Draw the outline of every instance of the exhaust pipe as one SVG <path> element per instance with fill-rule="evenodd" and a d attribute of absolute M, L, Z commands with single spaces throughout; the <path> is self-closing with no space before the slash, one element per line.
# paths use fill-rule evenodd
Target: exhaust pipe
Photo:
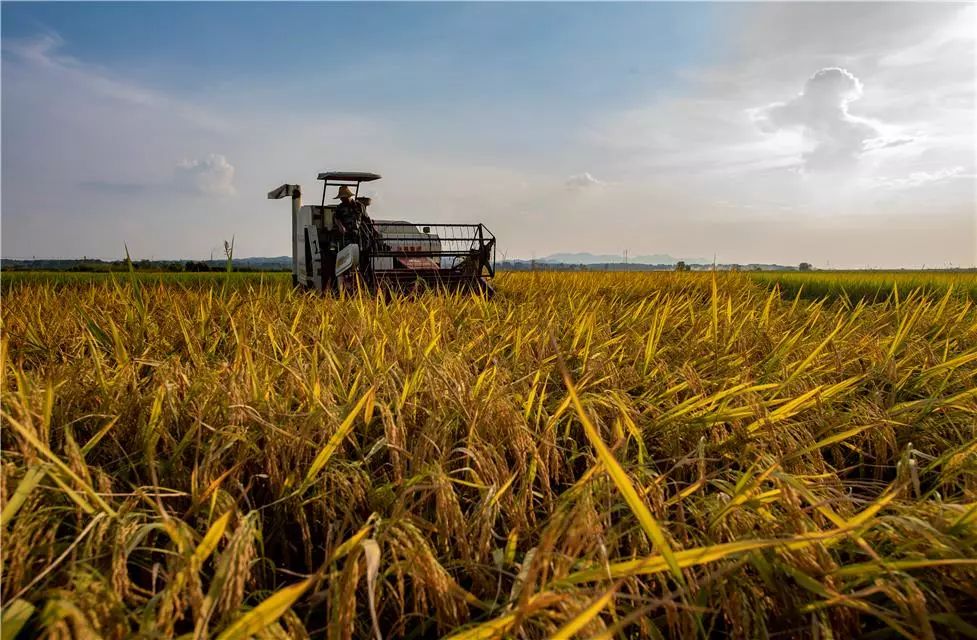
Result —
<path fill-rule="evenodd" d="M 298 254 L 296 250 L 297 243 L 298 219 L 301 206 L 301 189 L 300 185 L 284 184 L 267 194 L 268 199 L 279 199 L 291 196 L 292 222 L 292 234 L 290 244 L 293 257 L 292 263 L 293 285 L 298 273 Z"/>

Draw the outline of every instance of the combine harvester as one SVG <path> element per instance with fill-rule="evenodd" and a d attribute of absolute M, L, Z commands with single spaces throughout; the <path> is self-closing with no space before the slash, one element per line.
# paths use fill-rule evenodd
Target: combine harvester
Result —
<path fill-rule="evenodd" d="M 323 172 L 317 177 L 324 182 L 321 205 L 301 205 L 301 185 L 285 184 L 267 194 L 269 199 L 292 198 L 292 279 L 295 286 L 320 292 L 335 293 L 365 288 L 371 293 L 407 293 L 430 289 L 473 292 L 491 297 L 494 291 L 488 279 L 495 276 L 495 238 L 483 224 L 422 224 L 403 221 L 373 220 L 366 213 L 371 199 L 358 196 L 361 183 L 379 180 L 378 174 L 355 172 Z M 326 204 L 328 187 L 337 187 L 340 194 L 350 196 L 340 204 Z"/>

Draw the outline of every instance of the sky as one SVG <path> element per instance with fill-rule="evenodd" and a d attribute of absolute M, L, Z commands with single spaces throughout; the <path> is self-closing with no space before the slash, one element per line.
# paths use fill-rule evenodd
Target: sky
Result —
<path fill-rule="evenodd" d="M 316 173 L 328 170 L 373 171 L 384 178 L 366 187 L 373 217 L 421 222 L 484 222 L 499 240 L 499 259 L 541 257 L 560 252 L 714 258 L 721 263 L 810 263 L 821 268 L 976 266 L 977 262 L 977 112 L 975 108 L 977 9 L 974 4 L 932 3 L 110 3 L 61 4 L 3 2 L 0 6 L 1 66 L 0 253 L 4 258 L 65 257 L 137 258 L 196 259 L 223 256 L 223 241 L 233 238 L 237 257 L 289 255 L 289 206 L 265 194 L 282 183 L 301 183 L 309 202 L 322 196 Z"/>

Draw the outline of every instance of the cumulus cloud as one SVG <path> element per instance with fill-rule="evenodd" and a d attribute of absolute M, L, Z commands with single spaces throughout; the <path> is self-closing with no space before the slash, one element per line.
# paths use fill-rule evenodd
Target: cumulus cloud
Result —
<path fill-rule="evenodd" d="M 235 167 L 229 163 L 225 156 L 218 154 L 210 154 L 202 159 L 184 159 L 176 164 L 173 175 L 165 180 L 157 182 L 124 182 L 108 180 L 90 180 L 77 183 L 80 188 L 86 191 L 116 196 L 126 196 L 150 194 L 159 195 L 178 193 L 200 196 L 217 197 L 236 195 L 234 184 Z"/>
<path fill-rule="evenodd" d="M 606 183 L 596 178 L 588 172 L 584 172 L 584 173 L 571 176 L 566 180 L 565 185 L 571 189 L 585 189 L 595 187 L 599 187 L 605 185 Z"/>
<path fill-rule="evenodd" d="M 228 196 L 236 193 L 233 183 L 235 168 L 227 160 L 225 156 L 218 154 L 211 154 L 202 159 L 182 160 L 176 167 L 176 181 L 177 185 L 193 193 L 209 196 Z"/>
<path fill-rule="evenodd" d="M 875 124 L 850 114 L 848 110 L 849 104 L 862 97 L 863 87 L 859 79 L 845 69 L 833 67 L 821 69 L 806 81 L 803 91 L 790 101 L 771 105 L 759 112 L 758 123 L 763 131 L 774 132 L 783 129 L 800 128 L 813 144 L 813 148 L 803 155 L 805 169 L 812 172 L 844 170 L 853 166 L 870 147 L 878 148 L 887 144 L 880 138 L 881 133 Z"/>

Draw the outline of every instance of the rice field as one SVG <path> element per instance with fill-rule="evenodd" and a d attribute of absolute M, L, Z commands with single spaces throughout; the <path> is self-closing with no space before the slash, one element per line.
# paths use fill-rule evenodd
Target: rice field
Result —
<path fill-rule="evenodd" d="M 2 309 L 2 637 L 150 638 L 720 638 L 977 637 L 977 320 L 971 275 L 917 274 L 880 295 L 854 295 L 855 276 L 841 274 L 577 273 L 503 273 L 495 299 L 431 295 L 386 301 L 363 297 L 324 299 L 291 291 L 287 274 L 124 276 L 4 274 Z"/>

